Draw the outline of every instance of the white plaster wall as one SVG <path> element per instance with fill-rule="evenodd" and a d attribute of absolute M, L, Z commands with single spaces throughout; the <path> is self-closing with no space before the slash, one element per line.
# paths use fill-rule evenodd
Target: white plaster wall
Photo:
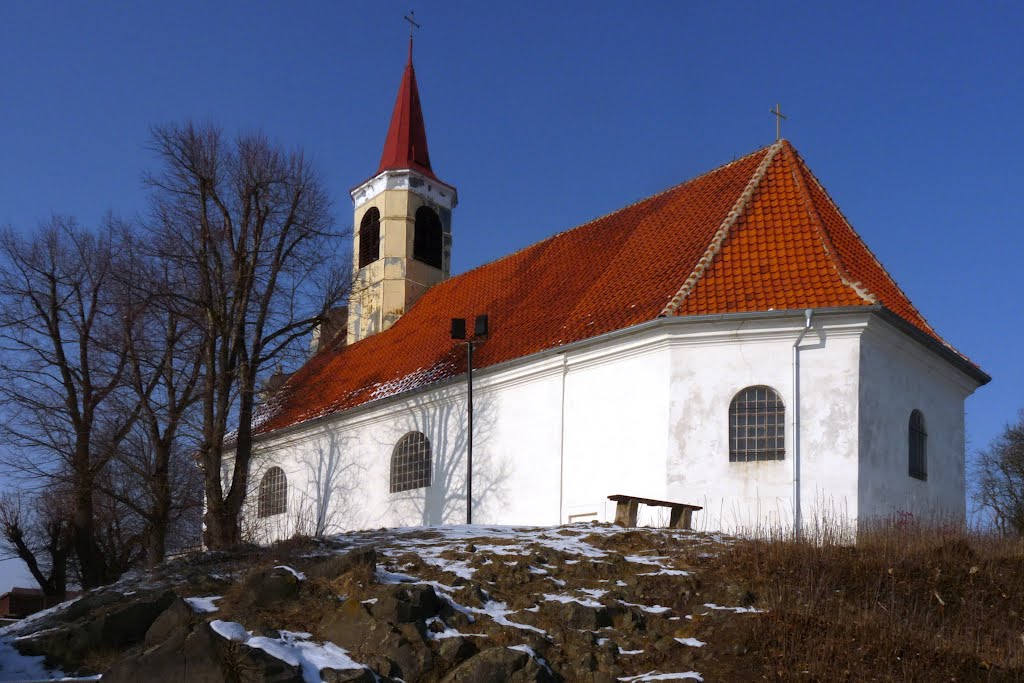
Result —
<path fill-rule="evenodd" d="M 695 529 L 762 532 L 793 527 L 793 463 L 794 445 L 793 346 L 804 325 L 803 315 L 782 319 L 710 324 L 695 328 L 673 339 L 671 353 L 667 480 L 667 498 L 704 506 L 694 519 Z M 858 336 L 863 325 L 863 316 L 817 318 L 801 344 L 801 508 L 805 526 L 825 517 L 852 519 L 857 515 L 857 430 Z M 780 461 L 729 462 L 728 411 L 732 399 L 743 387 L 769 385 L 780 395 L 786 407 L 786 458 Z"/>
<path fill-rule="evenodd" d="M 312 428 L 260 443 L 250 490 L 248 521 L 258 541 L 273 540 L 299 531 L 309 533 L 316 531 L 331 532 L 367 528 L 465 523 L 466 392 L 463 384 L 452 385 L 316 424 Z M 524 371 L 513 370 L 474 380 L 474 523 L 557 525 L 559 518 L 559 463 L 561 388 L 561 360 L 553 359 Z M 431 487 L 390 494 L 390 460 L 394 445 L 410 430 L 426 433 L 432 447 L 432 482 Z M 274 465 L 284 468 L 289 480 L 289 514 L 255 521 L 255 504 L 260 475 Z"/>
<path fill-rule="evenodd" d="M 765 318 L 650 325 L 604 340 L 475 375 L 474 523 L 551 525 L 561 522 L 614 519 L 614 506 L 606 496 L 620 493 L 703 505 L 693 520 L 696 529 L 737 531 L 778 530 L 793 525 L 793 344 L 805 325 L 802 313 Z M 963 517 L 963 400 L 977 385 L 913 340 L 867 311 L 816 315 L 800 346 L 801 506 L 805 528 L 824 520 L 843 524 L 896 510 L 932 510 Z M 459 382 L 352 411 L 259 443 L 249 499 L 253 507 L 261 473 L 273 464 L 283 467 L 289 479 L 289 515 L 257 521 L 252 508 L 246 522 L 261 540 L 305 532 L 465 522 L 465 385 Z M 743 388 L 762 384 L 775 388 L 786 406 L 786 459 L 768 462 L 729 462 L 728 411 L 732 398 Z M 395 444 L 407 431 L 424 431 L 433 446 L 433 474 L 431 487 L 392 495 L 389 491 L 390 457 Z M 929 431 L 929 481 L 920 483 L 907 475 L 907 421 L 914 406 L 924 411 Z M 641 508 L 640 524 L 666 523 L 667 510 Z"/>
<path fill-rule="evenodd" d="M 568 354 L 566 358 L 563 521 L 613 520 L 615 503 L 607 500 L 609 494 L 627 494 L 665 500 L 666 490 L 665 472 L 669 354 L 664 343 L 665 333 L 649 333 L 608 347 Z M 638 524 L 667 523 L 667 510 L 641 508 Z"/>
<path fill-rule="evenodd" d="M 886 517 L 905 511 L 925 519 L 938 517 L 962 522 L 965 516 L 965 459 L 964 400 L 978 386 L 975 382 L 919 343 L 880 320 L 874 320 L 863 337 L 860 355 L 861 372 L 860 391 L 860 463 L 859 494 L 862 519 Z M 909 477 L 909 417 L 914 408 L 923 412 L 927 434 L 927 481 Z"/>

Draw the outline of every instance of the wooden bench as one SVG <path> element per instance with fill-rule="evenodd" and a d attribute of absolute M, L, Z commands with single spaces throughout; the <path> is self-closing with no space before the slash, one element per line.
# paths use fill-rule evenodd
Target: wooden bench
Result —
<path fill-rule="evenodd" d="M 669 528 L 680 529 L 691 529 L 692 515 L 694 511 L 699 511 L 703 507 L 688 504 L 644 498 L 622 494 L 609 495 L 608 499 L 617 503 L 615 518 L 615 524 L 626 527 L 635 527 L 637 523 L 638 508 L 640 504 L 651 506 L 667 507 L 671 509 Z"/>

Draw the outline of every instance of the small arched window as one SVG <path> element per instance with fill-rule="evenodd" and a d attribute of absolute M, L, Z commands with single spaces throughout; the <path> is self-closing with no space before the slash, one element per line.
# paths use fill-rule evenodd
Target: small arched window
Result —
<path fill-rule="evenodd" d="M 262 518 L 274 515 L 285 513 L 287 509 L 287 479 L 283 470 L 279 467 L 271 467 L 263 476 L 259 487 L 258 506 L 258 517 Z"/>
<path fill-rule="evenodd" d="M 752 386 L 742 390 L 732 399 L 729 409 L 729 458 L 731 462 L 783 460 L 785 456 L 785 407 L 777 392 L 768 386 Z"/>
<path fill-rule="evenodd" d="M 402 437 L 395 446 L 391 460 L 390 489 L 392 493 L 431 486 L 431 449 L 429 441 L 423 433 L 417 432 L 410 432 Z"/>
<path fill-rule="evenodd" d="M 364 215 L 361 221 L 359 231 L 359 265 L 360 269 L 379 259 L 380 243 L 380 214 L 377 208 L 371 207 Z"/>
<path fill-rule="evenodd" d="M 439 269 L 442 268 L 442 259 L 443 233 L 440 219 L 434 210 L 425 206 L 418 208 L 415 215 L 413 255 L 414 259 L 418 260 Z"/>
<path fill-rule="evenodd" d="M 923 481 L 927 479 L 927 434 L 923 415 L 920 411 L 915 409 L 911 413 L 909 421 L 909 476 Z"/>

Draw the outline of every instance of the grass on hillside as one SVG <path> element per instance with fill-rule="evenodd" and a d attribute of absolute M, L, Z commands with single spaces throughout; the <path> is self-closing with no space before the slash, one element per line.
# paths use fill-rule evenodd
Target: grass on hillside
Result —
<path fill-rule="evenodd" d="M 855 543 L 849 543 L 849 535 L 826 525 L 810 539 L 797 540 L 783 536 L 735 542 L 714 558 L 694 559 L 705 581 L 726 580 L 740 582 L 756 596 L 756 603 L 768 612 L 747 622 L 749 646 L 762 655 L 765 677 L 770 680 L 911 680 L 929 681 L 1022 680 L 1024 670 L 1024 541 L 964 530 L 960 525 L 920 524 L 907 516 L 861 529 Z"/>

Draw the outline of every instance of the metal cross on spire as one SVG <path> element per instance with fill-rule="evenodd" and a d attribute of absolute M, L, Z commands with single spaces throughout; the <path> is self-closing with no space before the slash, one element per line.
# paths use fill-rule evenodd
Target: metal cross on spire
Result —
<path fill-rule="evenodd" d="M 415 29 L 421 28 L 421 25 L 415 21 L 414 15 L 414 11 L 411 10 L 404 18 L 410 25 L 410 40 L 412 40 L 414 33 Z"/>
<path fill-rule="evenodd" d="M 415 21 L 414 16 L 414 11 L 410 10 L 409 14 L 405 15 L 404 18 L 410 25 L 409 48 L 408 61 L 411 66 L 412 63 L 413 38 L 415 30 L 421 28 L 420 24 Z"/>
<path fill-rule="evenodd" d="M 788 119 L 788 117 L 782 114 L 780 104 L 776 103 L 775 108 L 769 112 L 776 116 L 776 140 L 781 139 L 781 119 Z"/>

